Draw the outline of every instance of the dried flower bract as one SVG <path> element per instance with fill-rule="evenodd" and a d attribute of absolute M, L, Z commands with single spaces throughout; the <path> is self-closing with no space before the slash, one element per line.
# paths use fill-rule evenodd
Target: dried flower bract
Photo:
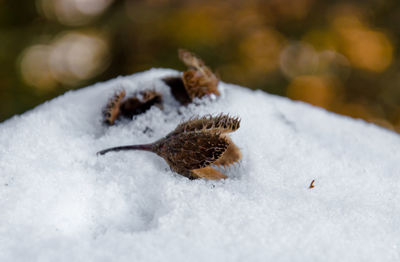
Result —
<path fill-rule="evenodd" d="M 122 91 L 117 92 L 109 101 L 106 107 L 103 111 L 104 122 L 108 124 L 109 125 L 113 125 L 116 120 L 120 115 L 120 108 L 122 99 L 124 98 L 126 94 L 124 90 L 120 90 Z"/>
<path fill-rule="evenodd" d="M 199 118 L 195 118 L 180 124 L 170 133 L 165 137 L 151 144 L 123 146 L 106 149 L 99 152 L 99 154 L 104 154 L 111 151 L 130 150 L 143 150 L 155 153 L 164 158 L 172 170 L 179 174 L 192 179 L 202 178 L 211 179 L 221 179 L 226 177 L 223 173 L 211 167 L 212 165 L 219 166 L 228 166 L 241 160 L 241 153 L 239 149 L 233 142 L 227 134 L 235 131 L 240 127 L 240 120 L 226 115 L 220 115 L 215 117 L 211 116 L 207 116 Z"/>

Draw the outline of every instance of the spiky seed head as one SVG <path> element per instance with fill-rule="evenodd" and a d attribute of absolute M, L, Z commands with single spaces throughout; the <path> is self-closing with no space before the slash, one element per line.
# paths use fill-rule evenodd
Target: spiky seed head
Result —
<path fill-rule="evenodd" d="M 199 118 L 193 118 L 177 126 L 177 128 L 165 137 L 156 143 L 157 146 L 155 151 L 166 160 L 173 170 L 178 173 L 192 179 L 197 178 L 220 179 L 226 177 L 222 173 L 210 167 L 210 165 L 223 166 L 228 166 L 237 162 L 241 159 L 241 154 L 240 150 L 229 137 L 226 133 L 236 131 L 240 126 L 240 122 L 239 118 L 221 114 L 214 117 L 210 115 Z"/>
<path fill-rule="evenodd" d="M 178 50 L 179 57 L 185 64 L 189 69 L 183 73 L 182 79 L 187 93 L 192 100 L 197 97 L 200 98 L 206 95 L 213 94 L 219 96 L 220 94 L 217 88 L 219 80 L 211 70 L 210 68 L 205 65 L 203 61 L 192 53 L 188 51 L 183 49 Z"/>
<path fill-rule="evenodd" d="M 112 151 L 129 150 L 144 150 L 153 152 L 164 158 L 172 170 L 191 179 L 201 178 L 214 179 L 221 179 L 227 177 L 217 170 L 213 169 L 210 165 L 223 166 L 227 166 L 233 164 L 241 159 L 241 153 L 239 149 L 228 136 L 228 132 L 236 131 L 240 125 L 240 120 L 237 118 L 233 118 L 227 115 L 220 115 L 216 117 L 209 116 L 192 119 L 181 124 L 173 131 L 165 137 L 151 144 L 141 145 L 124 146 L 107 149 L 99 152 L 102 154 Z"/>

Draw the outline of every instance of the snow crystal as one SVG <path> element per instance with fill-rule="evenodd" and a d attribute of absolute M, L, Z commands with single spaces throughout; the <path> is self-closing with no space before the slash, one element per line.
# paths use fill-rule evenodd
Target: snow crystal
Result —
<path fill-rule="evenodd" d="M 394 133 L 364 122 L 333 114 L 306 104 L 224 83 L 219 86 L 222 96 L 216 99 L 205 98 L 185 107 L 179 106 L 161 79 L 179 73 L 172 70 L 154 69 L 146 72 L 116 79 L 76 91 L 71 91 L 20 116 L 16 116 L 0 125 L 0 261 L 400 261 L 400 152 L 400 137 Z M 195 115 L 218 114 L 222 112 L 241 117 L 241 128 L 231 136 L 244 155 L 241 163 L 224 171 L 229 178 L 222 181 L 189 180 L 172 172 L 162 158 L 149 152 L 129 151 L 97 156 L 96 151 L 112 146 L 152 142 L 169 133 L 178 123 Z M 163 94 L 163 108 L 154 107 L 131 120 L 124 119 L 109 127 L 103 125 L 101 112 L 109 97 L 123 87 L 128 94 L 139 90 L 154 89 Z M 313 179 L 315 188 L 308 188 Z"/>

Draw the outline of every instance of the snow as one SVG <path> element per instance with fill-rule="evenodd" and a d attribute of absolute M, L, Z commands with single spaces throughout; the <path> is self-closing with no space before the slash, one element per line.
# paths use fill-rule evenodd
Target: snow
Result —
<path fill-rule="evenodd" d="M 180 107 L 172 97 L 168 88 L 160 79 L 179 72 L 163 69 L 153 69 L 146 72 L 116 79 L 62 95 L 20 116 L 16 116 L 0 125 L 0 261 L 400 261 L 400 137 L 395 133 L 364 122 L 333 114 L 306 104 L 224 83 L 220 83 L 221 98 L 204 98 L 186 107 Z M 170 171 L 164 160 L 149 152 L 129 151 L 97 156 L 95 152 L 108 147 L 129 144 L 152 142 L 166 135 L 180 122 L 195 115 L 218 114 L 222 112 L 241 117 L 241 128 L 231 136 L 241 149 L 244 157 L 241 163 L 224 171 L 229 178 L 222 181 L 189 180 Z M 162 93 L 164 98 L 164 109 L 155 107 L 131 120 L 123 120 L 111 127 L 102 126 L 101 111 L 107 100 L 121 87 L 128 92 L 152 88 Z M 315 188 L 308 188 L 313 179 Z"/>

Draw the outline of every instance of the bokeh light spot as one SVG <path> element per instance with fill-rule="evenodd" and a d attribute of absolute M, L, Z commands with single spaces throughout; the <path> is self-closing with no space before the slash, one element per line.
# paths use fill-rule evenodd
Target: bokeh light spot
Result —
<path fill-rule="evenodd" d="M 341 42 L 341 48 L 343 52 L 349 59 L 352 65 L 356 67 L 375 72 L 382 72 L 386 70 L 391 63 L 393 58 L 393 47 L 387 36 L 383 32 L 370 29 L 359 21 L 356 17 L 347 16 L 345 17 L 338 17 L 334 20 L 333 25 L 335 30 L 338 34 Z"/>
<path fill-rule="evenodd" d="M 302 42 L 295 42 L 297 43 L 292 43 L 285 47 L 280 56 L 280 69 L 287 77 L 291 78 L 302 75 L 311 74 L 317 71 L 318 63 L 318 55 L 314 48 L 310 45 L 306 43 Z"/>
<path fill-rule="evenodd" d="M 284 44 L 285 40 L 279 33 L 274 30 L 269 28 L 266 28 L 261 30 L 257 30 L 251 33 L 241 42 L 239 47 L 241 56 L 243 61 L 244 65 L 252 71 L 263 73 L 267 73 L 273 71 L 278 67 L 279 61 L 279 55 Z"/>
<path fill-rule="evenodd" d="M 41 90 L 52 89 L 59 83 L 71 85 L 89 79 L 103 71 L 109 63 L 109 49 L 107 41 L 99 34 L 93 33 L 70 32 L 62 34 L 49 44 L 45 45 L 37 45 L 27 48 L 21 56 L 20 66 L 22 75 L 25 82 Z"/>
<path fill-rule="evenodd" d="M 99 35 L 70 32 L 59 37 L 53 44 L 53 49 L 50 57 L 50 61 L 52 72 L 56 78 L 61 82 L 67 84 L 87 79 L 101 72 L 108 65 L 109 59 L 109 52 L 107 42 Z"/>
<path fill-rule="evenodd" d="M 51 47 L 44 45 L 35 45 L 28 48 L 23 52 L 21 56 L 20 63 L 21 73 L 24 81 L 38 89 L 43 91 L 51 89 L 56 85 L 56 80 L 50 72 L 50 68 L 48 63 L 51 50 Z"/>
<path fill-rule="evenodd" d="M 51 20 L 56 20 L 61 23 L 67 25 L 81 25 L 89 23 L 94 18 L 102 14 L 111 4 L 114 0 L 37 0 L 37 4 L 38 10 L 41 13 L 47 18 Z"/>
<path fill-rule="evenodd" d="M 338 86 L 337 82 L 333 79 L 328 77 L 320 76 L 300 76 L 293 79 L 293 80 L 288 87 L 287 92 L 288 97 L 297 100 L 301 100 L 311 104 L 317 106 L 323 107 L 327 109 L 330 109 L 334 100 L 334 99 L 338 92 Z"/>

